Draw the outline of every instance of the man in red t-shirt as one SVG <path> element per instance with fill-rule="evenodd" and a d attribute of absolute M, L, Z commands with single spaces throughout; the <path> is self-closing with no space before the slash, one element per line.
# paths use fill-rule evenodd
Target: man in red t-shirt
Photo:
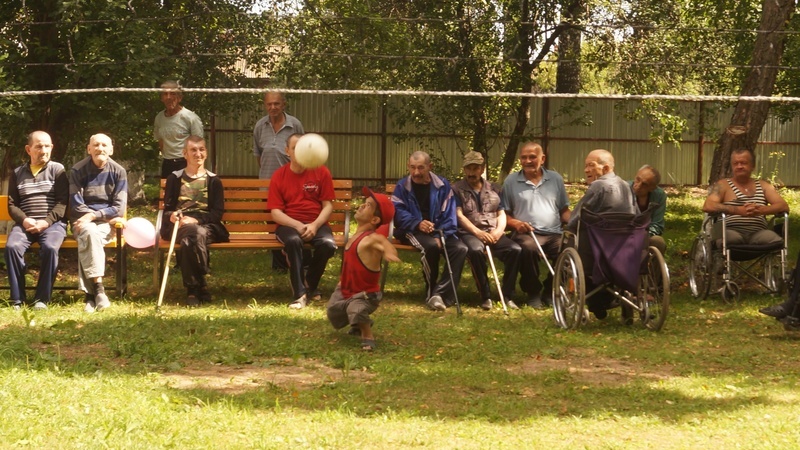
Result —
<path fill-rule="evenodd" d="M 278 239 L 284 246 L 283 252 L 287 260 L 293 292 L 294 299 L 289 308 L 298 309 L 304 308 L 311 300 L 321 300 L 318 285 L 323 274 L 328 260 L 335 252 L 337 248 L 330 228 L 327 222 L 332 211 L 335 195 L 331 174 L 325 165 L 315 169 L 306 169 L 295 160 L 294 150 L 300 135 L 295 133 L 287 140 L 287 151 L 291 162 L 277 169 L 272 176 L 268 195 L 267 208 L 271 210 L 273 220 L 279 224 L 276 232 Z M 307 242 L 313 246 L 313 253 L 307 265 L 307 271 L 304 271 L 303 246 Z"/>

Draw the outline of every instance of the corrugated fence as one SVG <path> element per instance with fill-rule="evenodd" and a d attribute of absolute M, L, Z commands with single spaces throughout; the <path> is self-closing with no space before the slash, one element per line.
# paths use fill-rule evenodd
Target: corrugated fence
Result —
<path fill-rule="evenodd" d="M 639 103 L 608 100 L 534 99 L 527 134 L 543 144 L 548 154 L 548 166 L 564 175 L 566 180 L 576 182 L 583 178 L 583 159 L 594 148 L 606 148 L 615 155 L 618 174 L 629 179 L 642 164 L 651 164 L 660 169 L 665 184 L 684 185 L 706 184 L 708 178 L 717 134 L 729 123 L 733 109 L 714 104 L 685 102 L 681 106 L 681 118 L 688 126 L 678 145 L 672 143 L 656 144 L 649 119 L 634 116 Z M 368 102 L 328 95 L 303 95 L 290 97 L 287 112 L 300 118 L 307 132 L 317 132 L 327 139 L 330 149 L 328 165 L 335 178 L 351 178 L 377 185 L 394 181 L 405 175 L 408 155 L 419 148 L 430 152 L 438 162 L 457 168 L 464 153 L 469 150 L 465 136 L 427 134 L 419 130 L 397 127 L 386 113 L 381 101 Z M 265 113 L 261 104 L 254 104 L 251 111 L 238 117 L 216 117 L 206 122 L 213 137 L 212 158 L 217 172 L 225 176 L 257 177 L 257 167 L 252 151 L 252 127 Z M 776 117 L 769 117 L 756 150 L 759 175 L 789 186 L 800 186 L 800 172 L 797 167 L 800 150 L 800 130 L 797 120 L 783 123 Z M 490 165 L 500 164 L 509 136 L 494 136 L 489 154 Z M 393 97 L 385 102 L 402 102 L 402 98 Z"/>

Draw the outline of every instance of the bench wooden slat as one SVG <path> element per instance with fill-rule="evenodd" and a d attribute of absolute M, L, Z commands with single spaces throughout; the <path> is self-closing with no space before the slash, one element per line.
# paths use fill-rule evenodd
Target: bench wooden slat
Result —
<path fill-rule="evenodd" d="M 221 178 L 224 190 L 225 202 L 222 220 L 231 235 L 231 242 L 211 244 L 211 248 L 218 249 L 278 249 L 283 247 L 274 234 L 278 226 L 266 208 L 266 200 L 270 180 L 235 178 Z M 338 180 L 333 180 L 335 196 L 333 203 L 333 211 L 328 221 L 338 246 L 343 248 L 349 236 L 350 208 L 350 199 L 352 199 L 352 180 Z M 160 251 L 169 248 L 169 242 L 160 239 L 154 250 L 154 284 L 157 288 L 159 282 L 158 271 Z M 166 180 L 160 180 L 159 210 L 163 211 Z"/>

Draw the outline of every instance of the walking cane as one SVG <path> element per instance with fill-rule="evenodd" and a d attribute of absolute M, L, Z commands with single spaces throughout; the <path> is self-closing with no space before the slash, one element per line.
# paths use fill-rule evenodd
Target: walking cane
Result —
<path fill-rule="evenodd" d="M 457 294 L 457 287 L 454 282 L 454 278 L 452 270 L 448 253 L 446 249 L 446 244 L 445 235 L 442 229 L 437 230 L 440 235 L 442 244 L 442 249 L 444 253 L 447 265 L 452 288 L 456 306 L 458 316 L 462 316 L 462 311 L 460 305 Z"/>
<path fill-rule="evenodd" d="M 177 234 L 178 229 L 180 225 L 180 220 L 182 216 L 181 210 L 177 210 L 177 219 L 174 225 L 169 248 L 166 261 L 164 274 L 162 280 L 159 296 L 157 301 L 156 310 L 158 311 L 161 306 L 165 292 L 167 282 L 170 268 L 170 262 L 171 256 L 174 250 Z"/>
<path fill-rule="evenodd" d="M 500 283 L 497 273 L 493 258 L 489 245 L 485 245 L 485 248 L 490 265 L 498 291 L 498 292 L 505 315 L 508 316 L 508 312 L 506 304 Z"/>
<path fill-rule="evenodd" d="M 530 234 L 538 249 L 542 257 L 542 258 L 545 262 L 550 273 L 550 274 L 554 276 L 555 274 L 554 270 L 540 244 L 536 238 L 534 232 L 532 231 L 531 230 Z"/>

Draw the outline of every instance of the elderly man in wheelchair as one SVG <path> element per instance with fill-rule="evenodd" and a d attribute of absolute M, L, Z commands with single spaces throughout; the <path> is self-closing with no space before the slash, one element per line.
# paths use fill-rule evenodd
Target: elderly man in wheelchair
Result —
<path fill-rule="evenodd" d="M 735 279 L 748 278 L 758 283 L 771 293 L 781 293 L 786 283 L 787 277 L 786 264 L 788 237 L 788 205 L 769 182 L 752 178 L 752 173 L 755 167 L 755 155 L 748 149 L 736 149 L 731 154 L 732 176 L 718 181 L 712 186 L 702 209 L 707 215 L 700 233 L 695 239 L 691 252 L 689 281 L 692 295 L 705 298 L 710 291 L 712 275 L 722 275 L 722 281 L 718 290 L 725 301 L 738 301 L 740 289 Z M 768 222 L 767 215 L 773 215 L 784 222 L 776 226 Z M 763 268 L 763 275 L 753 271 L 754 268 Z"/>
<path fill-rule="evenodd" d="M 655 247 L 648 247 L 649 238 L 648 229 L 652 205 L 646 211 L 639 211 L 631 186 L 614 173 L 614 158 L 608 150 L 594 150 L 586 157 L 584 170 L 589 187 L 586 193 L 573 210 L 562 244 L 562 250 L 554 266 L 553 304 L 556 321 L 563 328 L 577 328 L 588 320 L 591 311 L 597 319 L 605 319 L 610 309 L 621 305 L 623 321 L 626 325 L 632 324 L 636 314 L 646 327 L 657 331 L 662 327 L 667 315 L 669 302 L 669 272 L 660 251 Z"/>

